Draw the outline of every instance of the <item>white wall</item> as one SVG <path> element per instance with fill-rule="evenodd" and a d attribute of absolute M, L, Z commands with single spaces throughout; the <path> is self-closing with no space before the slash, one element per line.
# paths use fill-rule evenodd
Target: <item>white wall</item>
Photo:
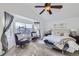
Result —
<path fill-rule="evenodd" d="M 2 17 L 1 13 L 0 16 L 0 56 L 2 53 L 2 49 L 1 38 L 2 33 L 3 29 Z"/>
<path fill-rule="evenodd" d="M 0 13 L 0 38 L 3 30 L 3 28 L 2 17 Z"/>
<path fill-rule="evenodd" d="M 53 20 L 49 21 L 51 20 L 46 20 L 44 24 L 46 25 L 44 25 L 45 29 L 43 29 L 43 31 L 47 31 L 49 29 L 53 28 L 53 25 L 56 24 L 61 24 L 62 23 L 67 24 L 67 28 L 72 29 L 79 29 L 79 17 L 74 17 L 66 19 L 59 20 L 61 19 L 57 20 L 56 19 L 54 20 Z"/>
<path fill-rule="evenodd" d="M 28 21 L 27 19 L 18 18 L 14 17 L 14 22 L 20 22 L 29 24 L 32 23 L 30 24 L 34 23 L 32 21 Z"/>

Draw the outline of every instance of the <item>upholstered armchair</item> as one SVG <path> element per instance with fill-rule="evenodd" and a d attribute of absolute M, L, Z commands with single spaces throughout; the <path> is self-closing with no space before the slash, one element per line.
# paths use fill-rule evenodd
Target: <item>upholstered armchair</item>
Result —
<path fill-rule="evenodd" d="M 23 38 L 19 40 L 18 39 L 17 32 L 15 35 L 14 33 L 15 37 L 15 41 L 17 46 L 18 44 L 21 48 L 27 44 L 31 43 L 30 42 L 30 40 L 22 40 L 25 38 Z"/>

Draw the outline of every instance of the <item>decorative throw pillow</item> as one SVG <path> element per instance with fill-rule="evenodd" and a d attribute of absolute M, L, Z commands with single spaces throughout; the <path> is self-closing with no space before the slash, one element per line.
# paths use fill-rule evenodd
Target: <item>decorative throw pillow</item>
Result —
<path fill-rule="evenodd" d="M 60 36 L 64 36 L 64 33 L 61 33 Z"/>
<path fill-rule="evenodd" d="M 72 31 L 71 34 L 72 36 L 76 36 L 76 31 Z"/>

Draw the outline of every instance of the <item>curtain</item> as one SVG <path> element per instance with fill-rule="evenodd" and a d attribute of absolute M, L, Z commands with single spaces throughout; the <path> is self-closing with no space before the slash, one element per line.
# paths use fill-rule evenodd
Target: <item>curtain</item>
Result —
<path fill-rule="evenodd" d="M 3 32 L 1 38 L 2 47 L 3 49 L 2 50 L 6 52 L 8 51 L 8 43 L 6 33 L 7 31 L 10 27 L 13 21 L 13 19 L 14 17 L 10 14 L 6 12 L 4 12 L 5 22 L 3 29 Z"/>

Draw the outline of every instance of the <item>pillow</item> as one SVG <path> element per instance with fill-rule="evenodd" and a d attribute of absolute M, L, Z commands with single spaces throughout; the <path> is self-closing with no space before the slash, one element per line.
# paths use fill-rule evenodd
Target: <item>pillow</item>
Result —
<path fill-rule="evenodd" d="M 52 31 L 52 35 L 60 36 L 60 32 L 56 31 Z"/>
<path fill-rule="evenodd" d="M 32 37 L 28 34 L 18 34 L 17 37 L 18 35 L 18 40 L 25 39 L 26 39 L 26 40 L 31 38 Z"/>
<path fill-rule="evenodd" d="M 64 33 L 60 33 L 60 36 L 64 36 Z"/>
<path fill-rule="evenodd" d="M 69 36 L 69 32 L 65 32 L 64 35 L 65 36 Z"/>
<path fill-rule="evenodd" d="M 56 29 L 52 31 L 52 35 L 61 36 L 69 36 L 69 31 L 68 30 L 60 29 Z"/>
<path fill-rule="evenodd" d="M 17 37 L 18 35 L 18 40 L 20 40 L 24 38 L 23 34 L 18 34 Z"/>
<path fill-rule="evenodd" d="M 54 31 L 52 31 L 52 35 L 54 35 Z"/>
<path fill-rule="evenodd" d="M 73 36 L 76 36 L 76 34 L 77 36 L 76 31 L 71 31 L 71 33 L 69 33 Z"/>

